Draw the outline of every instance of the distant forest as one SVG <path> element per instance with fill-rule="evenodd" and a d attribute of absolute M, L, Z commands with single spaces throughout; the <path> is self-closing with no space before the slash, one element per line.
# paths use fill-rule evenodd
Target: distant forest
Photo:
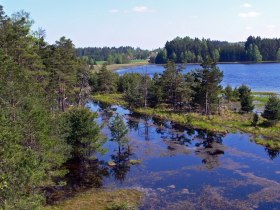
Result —
<path fill-rule="evenodd" d="M 166 64 L 169 59 L 177 63 L 200 63 L 209 58 L 217 62 L 251 62 L 274 61 L 280 61 L 280 39 L 272 39 L 249 36 L 246 42 L 231 43 L 226 41 L 216 41 L 208 39 L 203 39 L 186 37 L 184 38 L 177 37 L 171 41 L 167 41 L 164 48 L 155 50 L 154 51 L 144 50 L 127 46 L 125 47 L 107 47 L 99 48 L 95 47 L 79 48 L 76 49 L 76 55 L 84 59 L 88 64 L 93 65 L 98 61 L 105 61 L 109 64 L 123 64 L 128 63 L 132 60 L 140 60 L 149 59 L 151 63 L 162 64 Z"/>
<path fill-rule="evenodd" d="M 97 48 L 99 47 L 76 48 L 76 55 L 79 57 L 83 58 L 87 63 L 91 65 L 96 64 L 96 61 L 106 61 L 108 65 L 109 64 L 122 64 L 129 63 L 130 60 L 141 60 L 146 59 L 150 56 L 150 51 L 148 50 L 143 50 L 139 48 L 134 48 L 128 46 L 124 47 L 123 46 L 118 48 L 114 47 L 110 48 L 110 47 Z"/>
<path fill-rule="evenodd" d="M 224 41 L 213 41 L 209 39 L 201 39 L 201 40 L 197 38 L 193 39 L 189 37 L 182 38 L 178 37 L 171 41 L 167 41 L 164 48 L 159 51 L 155 59 L 155 64 L 165 64 L 168 60 L 172 60 L 178 63 L 200 63 L 208 57 L 209 57 L 218 62 L 250 62 L 273 61 L 280 61 L 280 39 L 272 39 L 249 36 L 246 42 L 231 43 Z"/>

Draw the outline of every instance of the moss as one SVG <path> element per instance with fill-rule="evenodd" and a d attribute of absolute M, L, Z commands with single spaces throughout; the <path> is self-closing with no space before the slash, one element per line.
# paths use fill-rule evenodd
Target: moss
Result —
<path fill-rule="evenodd" d="M 276 150 L 280 149 L 280 141 L 271 140 L 262 138 L 257 137 L 259 138 L 255 138 L 254 141 L 258 144 L 265 146 L 271 149 L 276 149 Z"/>
<path fill-rule="evenodd" d="M 77 196 L 68 200 L 53 206 L 48 206 L 42 209 L 47 210 L 89 210 L 116 209 L 137 209 L 140 204 L 142 196 L 142 193 L 136 190 L 130 189 L 126 189 L 111 191 L 109 190 L 96 189 L 80 194 Z"/>

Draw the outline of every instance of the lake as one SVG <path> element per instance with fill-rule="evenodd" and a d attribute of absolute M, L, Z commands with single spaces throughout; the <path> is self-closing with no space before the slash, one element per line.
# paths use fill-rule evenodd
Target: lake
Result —
<path fill-rule="evenodd" d="M 104 125 L 102 131 L 105 135 L 111 137 L 107 125 L 113 113 L 118 113 L 124 116 L 125 121 L 129 129 L 130 151 L 125 147 L 119 155 L 116 142 L 108 141 L 104 146 L 107 150 L 106 154 L 98 156 L 98 163 L 94 162 L 91 172 L 95 171 L 99 173 L 90 180 L 84 171 L 75 173 L 87 178 L 87 184 L 98 180 L 99 186 L 113 189 L 124 188 L 130 188 L 142 190 L 146 196 L 140 209 L 260 209 L 280 209 L 280 164 L 279 151 L 275 151 L 256 144 L 250 140 L 250 135 L 239 133 L 224 134 L 210 133 L 200 130 L 188 129 L 170 122 L 136 114 L 119 106 L 110 106 L 94 103 L 87 104 L 91 110 L 99 113 L 98 123 Z M 131 159 L 142 160 L 141 164 L 137 165 L 128 164 Z M 113 159 L 117 166 L 109 167 L 106 163 Z M 75 186 L 82 179 L 75 177 Z"/>
<path fill-rule="evenodd" d="M 262 64 L 218 64 L 219 68 L 224 72 L 224 78 L 222 84 L 223 86 L 230 85 L 234 87 L 242 85 L 242 84 L 249 85 L 253 91 L 268 91 L 280 93 L 280 63 L 266 63 Z M 147 66 L 134 67 L 127 69 L 121 69 L 116 72 L 122 74 L 130 72 L 145 73 L 145 71 L 152 76 L 155 73 L 163 73 L 164 67 L 160 65 L 145 65 Z M 192 70 L 201 67 L 198 65 L 186 65 L 185 67 L 184 74 Z"/>

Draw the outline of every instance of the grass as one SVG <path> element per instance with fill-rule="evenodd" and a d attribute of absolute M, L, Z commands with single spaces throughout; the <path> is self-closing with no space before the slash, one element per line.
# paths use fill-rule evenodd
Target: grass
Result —
<path fill-rule="evenodd" d="M 138 108 L 133 110 L 135 112 L 141 114 L 153 116 L 161 119 L 170 120 L 181 125 L 197 129 L 201 129 L 215 132 L 226 133 L 240 131 L 247 133 L 252 134 L 256 137 L 262 136 L 269 139 L 275 143 L 267 143 L 269 147 L 274 148 L 280 148 L 280 142 L 279 138 L 280 134 L 280 125 L 278 124 L 271 127 L 265 126 L 265 120 L 261 116 L 257 127 L 252 126 L 251 122 L 253 118 L 253 113 L 243 114 L 236 113 L 232 111 L 227 111 L 220 115 L 215 115 L 208 117 L 197 113 L 175 112 L 170 109 L 166 108 Z M 106 94 L 102 95 L 93 96 L 93 99 L 104 103 L 111 104 L 116 104 L 126 106 L 126 104 L 123 98 L 122 94 Z M 264 139 L 262 144 L 264 145 L 264 142 L 270 142 Z M 259 139 L 257 142 L 258 143 L 262 142 Z"/>
<path fill-rule="evenodd" d="M 277 95 L 277 93 L 269 92 L 252 92 L 253 98 L 254 101 L 256 106 L 260 107 L 264 107 L 266 103 L 267 103 L 270 96 L 273 95 Z"/>
<path fill-rule="evenodd" d="M 124 68 L 130 68 L 136 66 L 140 66 L 149 64 L 147 60 L 131 60 L 130 63 L 126 64 L 115 64 L 107 65 L 107 69 L 113 71 Z M 97 66 L 95 66 L 95 70 L 98 71 L 106 61 L 97 61 Z"/>
<path fill-rule="evenodd" d="M 97 95 L 93 95 L 92 98 L 96 101 L 98 101 L 105 104 L 112 105 L 110 104 L 114 105 L 113 104 L 115 105 L 126 106 L 126 101 L 125 103 L 123 94 L 95 94 Z"/>
<path fill-rule="evenodd" d="M 65 201 L 53 206 L 47 206 L 42 209 L 45 210 L 118 210 L 137 209 L 140 204 L 142 197 L 142 193 L 136 190 L 130 189 L 115 190 L 115 191 L 99 189 L 96 189 L 80 194 L 75 197 Z"/>

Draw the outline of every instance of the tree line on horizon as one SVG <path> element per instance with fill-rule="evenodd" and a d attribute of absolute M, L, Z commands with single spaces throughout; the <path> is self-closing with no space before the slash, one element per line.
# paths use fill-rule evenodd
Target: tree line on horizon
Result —
<path fill-rule="evenodd" d="M 90 65 L 96 65 L 97 60 L 98 61 L 106 61 L 108 65 L 113 64 L 125 64 L 130 62 L 130 60 L 144 60 L 148 58 L 150 54 L 150 50 L 144 50 L 139 48 L 135 48 L 128 46 L 122 46 L 117 48 L 115 47 L 92 47 L 80 48 L 76 48 L 76 54 L 77 56 L 82 58 Z"/>
<path fill-rule="evenodd" d="M 151 51 L 127 46 L 115 47 L 105 47 L 101 48 L 96 47 L 76 48 L 76 55 L 82 58 L 90 65 L 96 65 L 96 61 L 104 61 L 108 64 L 123 64 L 128 63 L 132 60 L 140 60 L 149 59 L 150 63 L 161 64 L 166 64 L 168 60 L 172 60 L 176 63 L 201 63 L 208 58 L 208 57 L 217 62 L 251 62 L 272 61 L 276 62 L 280 61 L 280 39 L 276 38 L 271 39 L 251 36 L 247 38 L 246 42 L 240 42 L 232 43 L 225 41 L 212 40 L 208 39 L 191 38 L 187 36 L 183 38 L 177 37 L 171 41 L 167 41 L 164 48 Z"/>
<path fill-rule="evenodd" d="M 195 38 L 193 39 L 187 36 L 183 38 L 177 37 L 171 41 L 167 41 L 163 49 L 159 50 L 157 56 L 153 59 L 154 63 L 159 64 L 165 64 L 168 60 L 172 60 L 176 63 L 200 63 L 208 58 L 208 57 L 212 59 L 217 62 L 250 62 L 273 61 L 280 61 L 280 39 L 275 38 L 273 39 L 249 36 L 246 42 L 231 43 L 224 41 L 215 41 L 208 39 L 201 39 Z"/>

